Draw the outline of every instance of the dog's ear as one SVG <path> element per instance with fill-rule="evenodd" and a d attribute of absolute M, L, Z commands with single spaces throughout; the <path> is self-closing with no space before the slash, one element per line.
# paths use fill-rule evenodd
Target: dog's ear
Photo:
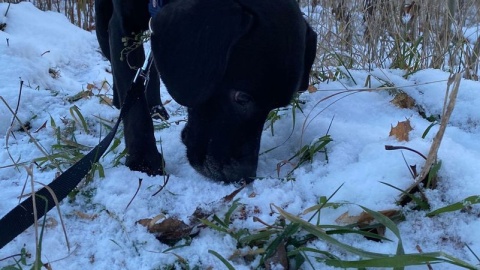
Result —
<path fill-rule="evenodd" d="M 158 70 L 171 96 L 180 104 L 188 107 L 192 107 L 205 101 L 212 95 L 224 75 L 232 47 L 249 30 L 253 19 L 251 15 L 242 9 L 242 7 L 232 0 L 181 0 L 167 4 L 152 20 L 151 27 L 153 32 L 151 37 L 153 53 Z"/>
<path fill-rule="evenodd" d="M 310 72 L 316 56 L 317 44 L 317 35 L 306 21 L 307 28 L 305 41 L 306 43 L 304 59 L 304 68 L 303 75 L 300 87 L 299 91 L 303 91 L 308 89 L 309 84 L 309 78 Z"/>

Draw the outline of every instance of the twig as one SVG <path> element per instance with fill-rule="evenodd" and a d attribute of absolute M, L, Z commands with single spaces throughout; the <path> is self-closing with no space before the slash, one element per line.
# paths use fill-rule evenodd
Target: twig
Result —
<path fill-rule="evenodd" d="M 440 125 L 439 130 L 434 138 L 433 142 L 429 151 L 425 164 L 417 177 L 415 181 L 406 191 L 408 193 L 413 189 L 419 185 L 426 177 L 430 171 L 431 167 L 435 162 L 437 158 L 437 154 L 446 129 L 448 123 L 454 108 L 461 80 L 461 75 L 462 74 L 458 73 L 451 76 L 448 81 L 447 86 L 447 92 L 444 111 Z M 449 96 L 448 93 L 452 84 L 453 84 L 453 88 Z"/>
<path fill-rule="evenodd" d="M 10 134 L 14 135 L 13 134 L 12 130 L 12 126 L 10 126 L 7 131 L 5 139 L 5 146 L 7 153 L 9 157 L 12 161 L 13 162 L 13 166 L 20 172 L 19 167 L 18 169 L 19 163 L 19 161 L 15 161 L 14 158 L 11 153 L 9 147 L 9 142 Z"/>
<path fill-rule="evenodd" d="M 33 166 L 31 163 L 29 166 L 25 166 L 27 173 L 31 180 L 30 182 L 31 184 L 31 194 L 33 207 L 34 225 L 35 242 L 36 250 L 35 260 L 33 269 L 39 269 L 39 264 L 38 266 L 39 261 L 37 260 L 40 253 L 39 233 L 38 230 L 38 218 L 36 201 L 36 197 L 34 185 L 33 170 Z"/>
<path fill-rule="evenodd" d="M 418 151 L 408 147 L 403 146 L 399 146 L 385 145 L 385 150 L 400 150 L 398 149 L 408 150 L 413 152 L 419 155 L 425 159 L 426 161 L 427 159 L 427 157 L 426 157 L 421 153 Z"/>
<path fill-rule="evenodd" d="M 164 189 L 168 182 L 170 177 L 170 174 L 166 174 L 164 177 L 164 183 L 160 188 L 160 189 L 153 194 L 152 193 L 152 197 L 156 195 Z"/>
<path fill-rule="evenodd" d="M 17 100 L 17 103 L 14 112 L 14 116 L 11 121 L 10 126 L 13 126 L 13 124 L 15 120 L 15 118 L 18 113 L 18 111 L 20 104 L 22 93 L 23 86 L 24 82 L 23 80 L 20 80 L 20 85 L 19 92 Z"/>
<path fill-rule="evenodd" d="M 18 121 L 22 128 L 25 132 L 30 138 L 37 148 L 46 156 L 59 171 L 59 172 L 63 172 L 59 165 L 46 151 L 44 147 L 40 145 L 40 144 L 31 134 L 20 119 L 18 117 L 6 101 L 2 96 L 0 96 L 0 100 L 4 103 L 9 110 L 14 116 L 14 118 Z"/>
<path fill-rule="evenodd" d="M 418 245 L 416 245 L 416 250 L 417 248 L 418 252 L 422 254 L 423 252 L 422 248 Z M 427 262 L 426 264 L 428 269 L 430 270 L 434 270 L 433 269 L 430 263 Z"/>
<path fill-rule="evenodd" d="M 10 135 L 12 135 L 15 140 L 16 138 L 12 130 L 15 119 L 18 114 L 18 110 L 20 105 L 21 98 L 23 86 L 23 80 L 20 80 L 20 87 L 17 102 L 9 128 L 7 131 L 6 138 L 6 149 L 8 154 L 10 158 L 14 164 L 18 164 L 18 161 L 15 161 L 9 150 L 8 143 Z M 18 166 L 16 166 L 17 171 L 21 171 L 18 168 Z M 23 125 L 22 128 L 24 128 Z"/>
<path fill-rule="evenodd" d="M 7 9 L 4 14 L 5 18 L 7 16 L 11 3 L 8 3 Z"/>
<path fill-rule="evenodd" d="M 4 258 L 0 258 L 0 261 L 2 261 L 12 258 L 22 256 L 22 253 L 18 253 L 20 254 L 16 254 L 8 256 Z"/>
<path fill-rule="evenodd" d="M 432 145 L 429 152 L 425 165 L 422 169 L 418 177 L 417 176 L 417 181 L 425 178 L 434 162 L 436 161 L 438 150 L 440 146 L 442 140 L 448 123 L 455 106 L 457 96 L 461 80 L 461 73 L 456 74 L 451 76 L 448 82 L 447 87 L 447 92 L 450 92 L 450 87 L 453 82 L 453 87 L 452 91 L 449 96 L 447 105 L 441 120 L 440 127 L 435 137 Z M 447 95 L 445 98 L 447 99 Z"/>
<path fill-rule="evenodd" d="M 3 169 L 13 167 L 18 167 L 20 165 L 25 165 L 31 162 L 26 161 L 24 162 L 20 162 L 15 164 L 11 164 L 2 166 L 0 166 L 0 169 Z"/>
<path fill-rule="evenodd" d="M 138 181 L 138 185 L 137 189 L 135 193 L 125 208 L 125 212 L 129 207 L 131 203 L 132 203 L 134 199 L 137 195 L 140 189 L 143 179 L 141 178 L 139 178 Z"/>
<path fill-rule="evenodd" d="M 35 183 L 42 185 L 48 191 L 52 197 L 55 203 L 57 210 L 64 234 L 66 243 L 67 244 L 68 252 L 70 253 L 71 250 L 69 242 L 65 224 L 63 220 L 58 199 L 55 193 L 51 187 L 42 183 L 38 182 L 35 181 Z"/>
<path fill-rule="evenodd" d="M 254 216 L 253 219 L 254 222 L 258 222 L 264 225 L 268 228 L 277 229 L 284 229 L 280 226 L 271 225 L 267 223 L 259 218 Z"/>

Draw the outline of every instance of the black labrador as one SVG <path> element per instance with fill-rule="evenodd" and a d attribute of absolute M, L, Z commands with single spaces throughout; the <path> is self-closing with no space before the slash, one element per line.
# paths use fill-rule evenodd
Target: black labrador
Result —
<path fill-rule="evenodd" d="M 268 114 L 272 109 L 287 105 L 295 92 L 308 88 L 309 73 L 315 57 L 317 36 L 305 20 L 295 0 L 173 0 L 166 4 L 151 20 L 151 45 L 156 67 L 170 94 L 180 104 L 188 107 L 188 122 L 182 132 L 182 140 L 187 149 L 187 157 L 191 165 L 199 172 L 207 177 L 224 182 L 250 181 L 256 176 L 259 148 L 262 130 Z M 97 34 L 102 51 L 112 63 L 116 100 L 115 106 L 121 104 L 135 72 L 130 66 L 140 66 L 144 59 L 142 47 L 129 51 L 125 58 L 125 48 L 132 45 L 133 34 L 148 29 L 148 0 L 95 0 Z M 153 77 L 146 91 L 146 99 L 143 95 L 124 120 L 125 140 L 128 154 L 126 164 L 129 168 L 153 175 L 163 174 L 163 159 L 156 148 L 149 108 L 159 104 L 157 77 Z M 151 72 L 151 77 L 158 76 L 155 72 Z"/>

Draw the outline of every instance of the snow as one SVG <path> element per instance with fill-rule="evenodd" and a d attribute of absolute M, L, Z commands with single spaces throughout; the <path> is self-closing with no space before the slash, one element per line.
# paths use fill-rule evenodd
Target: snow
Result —
<path fill-rule="evenodd" d="M 335 220 L 345 212 L 354 215 L 361 213 L 360 205 L 375 210 L 401 209 L 395 204 L 400 192 L 380 182 L 406 189 L 413 181 L 400 151 L 385 151 L 384 145 L 403 145 L 427 154 L 438 127 L 434 126 L 423 140 L 421 136 L 430 124 L 413 109 L 400 109 L 391 103 L 392 96 L 385 91 L 370 91 L 350 92 L 326 98 L 345 89 L 360 90 L 371 73 L 373 88 L 381 86 L 386 80 L 416 99 L 417 104 L 425 108 L 427 115 L 439 115 L 442 111 L 449 73 L 438 70 L 422 70 L 404 79 L 402 71 L 377 69 L 372 72 L 349 70 L 357 84 L 347 78 L 340 81 L 319 84 L 317 93 L 303 93 L 300 99 L 305 102 L 293 117 L 290 108 L 280 111 L 281 118 L 274 125 L 274 136 L 269 128 L 263 132 L 257 179 L 235 197 L 250 210 L 247 220 L 235 219 L 232 227 L 260 230 L 265 226 L 252 220 L 254 216 L 271 225 L 278 219 L 278 213 L 272 214 L 271 203 L 296 216 L 318 203 L 320 196 L 329 197 L 341 186 L 331 202 L 350 202 L 337 209 L 329 208 L 322 212 L 321 224 L 336 224 Z M 170 177 L 165 189 L 155 196 L 151 196 L 164 182 L 164 177 L 150 177 L 142 173 L 131 171 L 122 164 L 114 167 L 114 159 L 123 148 L 123 144 L 100 160 L 105 168 L 105 178 L 95 177 L 73 201 L 64 200 L 60 207 L 65 223 L 65 228 L 72 248 L 68 250 L 61 225 L 47 227 L 43 237 L 42 260 L 51 264 L 54 269 L 152 269 L 178 262 L 178 256 L 187 260 L 190 266 L 198 265 L 203 269 L 222 269 L 226 266 L 207 250 L 214 250 L 227 259 L 236 251 L 236 241 L 229 236 L 210 229 L 202 229 L 189 246 L 164 252 L 171 247 L 160 242 L 136 221 L 162 214 L 187 222 L 197 207 L 213 210 L 220 199 L 236 190 L 237 186 L 214 182 L 201 176 L 188 164 L 180 137 L 186 115 L 184 108 L 173 101 L 166 106 L 172 117 L 170 127 L 155 132 L 163 151 Z M 100 102 L 97 95 L 71 103 L 66 100 L 91 84 L 100 85 L 105 80 L 111 82 L 108 62 L 101 56 L 95 35 L 73 26 L 62 14 L 40 11 L 29 3 L 11 4 L 6 17 L 7 4 L 0 2 L 0 21 L 8 25 L 0 34 L 0 96 L 14 111 L 18 101 L 18 116 L 21 121 L 31 123 L 33 136 L 49 153 L 57 142 L 51 119 L 61 128 L 66 127 L 61 119 L 73 119 L 69 109 L 76 104 L 93 131 L 87 135 L 80 126 L 74 134 L 79 143 L 93 147 L 106 132 L 99 120 L 113 121 L 119 115 L 117 110 Z M 425 192 L 433 210 L 459 201 L 473 195 L 480 195 L 480 176 L 478 169 L 480 161 L 480 82 L 462 80 L 457 103 L 437 156 L 442 162 L 438 188 Z M 479 263 L 467 247 L 480 255 L 479 206 L 473 205 L 471 211 L 447 213 L 430 218 L 425 216 L 426 212 L 405 209 L 406 220 L 398 224 L 406 253 L 418 253 L 417 244 L 424 252 L 443 251 L 475 265 Z M 28 166 L 33 159 L 44 156 L 24 132 L 17 131 L 20 126 L 16 120 L 12 129 L 15 136 L 7 136 L 13 115 L 0 99 L 0 189 L 2 193 L 0 217 L 17 205 L 27 173 L 24 167 L 15 168 L 10 156 Z M 293 181 L 284 180 L 292 166 L 288 163 L 277 172 L 277 164 L 291 158 L 303 145 L 312 143 L 328 133 L 333 140 L 328 146 L 328 161 L 322 153 L 317 154 L 312 163 L 306 163 L 292 173 Z M 337 236 L 340 241 L 372 252 L 395 253 L 397 242 L 373 242 L 356 235 Z M 0 250 L 0 259 L 18 253 L 24 245 L 29 252 L 35 253 L 34 232 L 32 226 Z M 413 128 L 408 142 L 399 142 L 389 135 L 390 127 L 409 118 Z M 34 181 L 47 184 L 53 180 L 56 170 L 41 170 L 33 166 Z M 347 259 L 358 259 L 318 240 L 308 243 L 310 247 L 326 250 Z M 406 161 L 420 169 L 424 160 L 413 152 L 403 151 Z M 238 269 L 250 269 L 258 264 L 258 260 L 248 263 L 237 260 L 230 262 Z M 439 263 L 434 269 L 456 269 L 460 267 Z M 92 91 L 96 94 L 111 95 L 109 87 Z M 139 178 L 143 180 L 138 194 L 127 209 L 137 187 Z M 330 269 L 320 262 L 312 261 L 316 269 Z M 48 69 L 58 70 L 60 77 L 52 78 Z M 13 259 L 0 261 L 0 267 L 13 264 Z M 47 216 L 59 221 L 57 211 L 53 210 Z M 163 101 L 171 99 L 162 84 Z M 396 240 L 392 232 L 387 231 L 386 237 Z M 20 80 L 24 81 L 19 103 Z M 220 216 L 229 206 L 218 209 Z M 310 213 L 300 217 L 308 220 Z"/>

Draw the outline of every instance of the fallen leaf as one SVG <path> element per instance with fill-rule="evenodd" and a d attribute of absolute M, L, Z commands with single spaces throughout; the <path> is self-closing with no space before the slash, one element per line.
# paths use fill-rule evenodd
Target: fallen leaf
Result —
<path fill-rule="evenodd" d="M 359 217 L 358 222 L 358 223 L 367 225 L 371 223 L 375 220 L 373 216 L 372 216 L 366 212 L 362 212 Z M 377 212 L 387 217 L 391 218 L 399 214 L 399 211 L 395 209 L 391 209 L 387 210 L 382 210 Z"/>
<path fill-rule="evenodd" d="M 396 106 L 400 108 L 414 108 L 416 104 L 414 99 L 405 93 L 403 92 L 401 92 L 395 95 L 395 96 L 390 102 Z"/>
<path fill-rule="evenodd" d="M 99 216 L 96 214 L 92 214 L 94 215 L 83 213 L 85 212 L 75 211 L 74 214 L 78 217 L 82 219 L 91 220 L 93 220 L 97 218 Z"/>
<path fill-rule="evenodd" d="M 358 215 L 353 216 L 349 215 L 348 211 L 338 217 L 335 221 L 337 224 L 348 225 L 356 224 L 360 226 L 366 226 L 371 224 L 375 219 L 375 218 L 366 212 L 363 212 Z M 377 212 L 380 213 L 385 216 L 391 218 L 398 215 L 399 214 L 399 210 L 394 209 L 391 209 L 387 210 L 382 210 Z"/>
<path fill-rule="evenodd" d="M 154 234 L 159 241 L 169 245 L 173 245 L 177 242 L 181 240 L 190 236 L 192 231 L 193 227 L 189 226 L 182 221 L 172 218 L 168 218 L 159 223 L 155 224 L 148 229 L 149 232 Z"/>
<path fill-rule="evenodd" d="M 318 89 L 313 85 L 309 85 L 307 89 L 309 93 L 313 93 L 317 92 Z"/>
<path fill-rule="evenodd" d="M 50 228 L 54 228 L 58 225 L 58 221 L 55 219 L 51 217 L 50 217 L 46 219 L 45 227 Z"/>
<path fill-rule="evenodd" d="M 71 103 L 75 102 L 82 99 L 87 99 L 94 95 L 92 92 L 92 91 L 89 90 L 85 91 L 83 90 L 74 95 L 69 97 L 67 97 L 67 101 Z"/>
<path fill-rule="evenodd" d="M 97 85 L 91 83 L 87 83 L 86 89 L 90 91 L 93 89 L 97 89 L 99 88 L 95 86 Z"/>
<path fill-rule="evenodd" d="M 229 202 L 233 200 L 233 199 L 246 185 L 244 182 L 243 185 L 239 188 L 235 190 L 230 194 L 224 197 L 223 196 L 223 201 L 225 202 Z"/>
<path fill-rule="evenodd" d="M 137 223 L 145 227 L 148 227 L 152 219 L 148 218 L 144 218 L 146 219 L 141 219 L 137 221 Z"/>
<path fill-rule="evenodd" d="M 165 218 L 165 216 L 164 214 L 160 214 L 152 218 L 147 218 L 138 220 L 137 223 L 138 223 L 143 226 L 148 228 L 152 226 L 158 221 L 161 219 Z"/>
<path fill-rule="evenodd" d="M 409 132 L 414 129 L 411 126 L 409 119 L 405 120 L 407 121 L 398 122 L 397 125 L 398 126 L 393 127 L 392 125 L 391 130 L 389 136 L 393 136 L 399 141 L 409 141 Z"/>
<path fill-rule="evenodd" d="M 37 133 L 42 129 L 46 128 L 47 122 L 46 120 L 43 125 L 33 132 L 36 133 Z"/>
<path fill-rule="evenodd" d="M 375 218 L 366 212 L 362 212 L 360 215 L 354 216 L 349 215 L 348 211 L 341 215 L 335 220 L 337 224 L 346 225 L 353 225 L 357 227 L 362 231 L 369 232 L 378 235 L 382 237 L 385 236 L 386 229 L 384 225 L 378 224 L 376 226 L 372 226 L 375 220 Z M 396 219 L 400 215 L 401 215 L 399 210 L 392 209 L 388 210 L 382 210 L 377 212 L 391 219 Z M 367 236 L 365 236 L 368 240 L 378 241 L 380 239 Z"/>
<path fill-rule="evenodd" d="M 276 250 L 274 254 L 270 257 L 265 260 L 265 269 L 267 270 L 278 269 L 278 265 L 284 267 L 280 269 L 289 269 L 289 267 L 287 253 L 284 241 L 281 241 L 278 245 Z"/>
<path fill-rule="evenodd" d="M 337 224 L 341 224 L 345 225 L 354 224 L 358 222 L 359 218 L 359 216 L 350 216 L 348 211 L 338 217 L 335 221 Z"/>
<path fill-rule="evenodd" d="M 110 98 L 106 96 L 100 96 L 100 102 L 101 104 L 105 104 L 108 105 L 113 106 L 113 100 Z"/>
<path fill-rule="evenodd" d="M 154 223 L 158 220 L 157 218 L 164 215 L 157 215 L 157 217 L 152 219 L 142 219 L 136 222 L 147 228 L 148 232 L 154 234 L 157 239 L 161 242 L 168 245 L 173 245 L 179 241 L 185 238 L 192 236 L 192 233 L 194 226 L 190 226 L 186 224 L 182 221 L 174 218 L 167 218 L 159 223 Z"/>

